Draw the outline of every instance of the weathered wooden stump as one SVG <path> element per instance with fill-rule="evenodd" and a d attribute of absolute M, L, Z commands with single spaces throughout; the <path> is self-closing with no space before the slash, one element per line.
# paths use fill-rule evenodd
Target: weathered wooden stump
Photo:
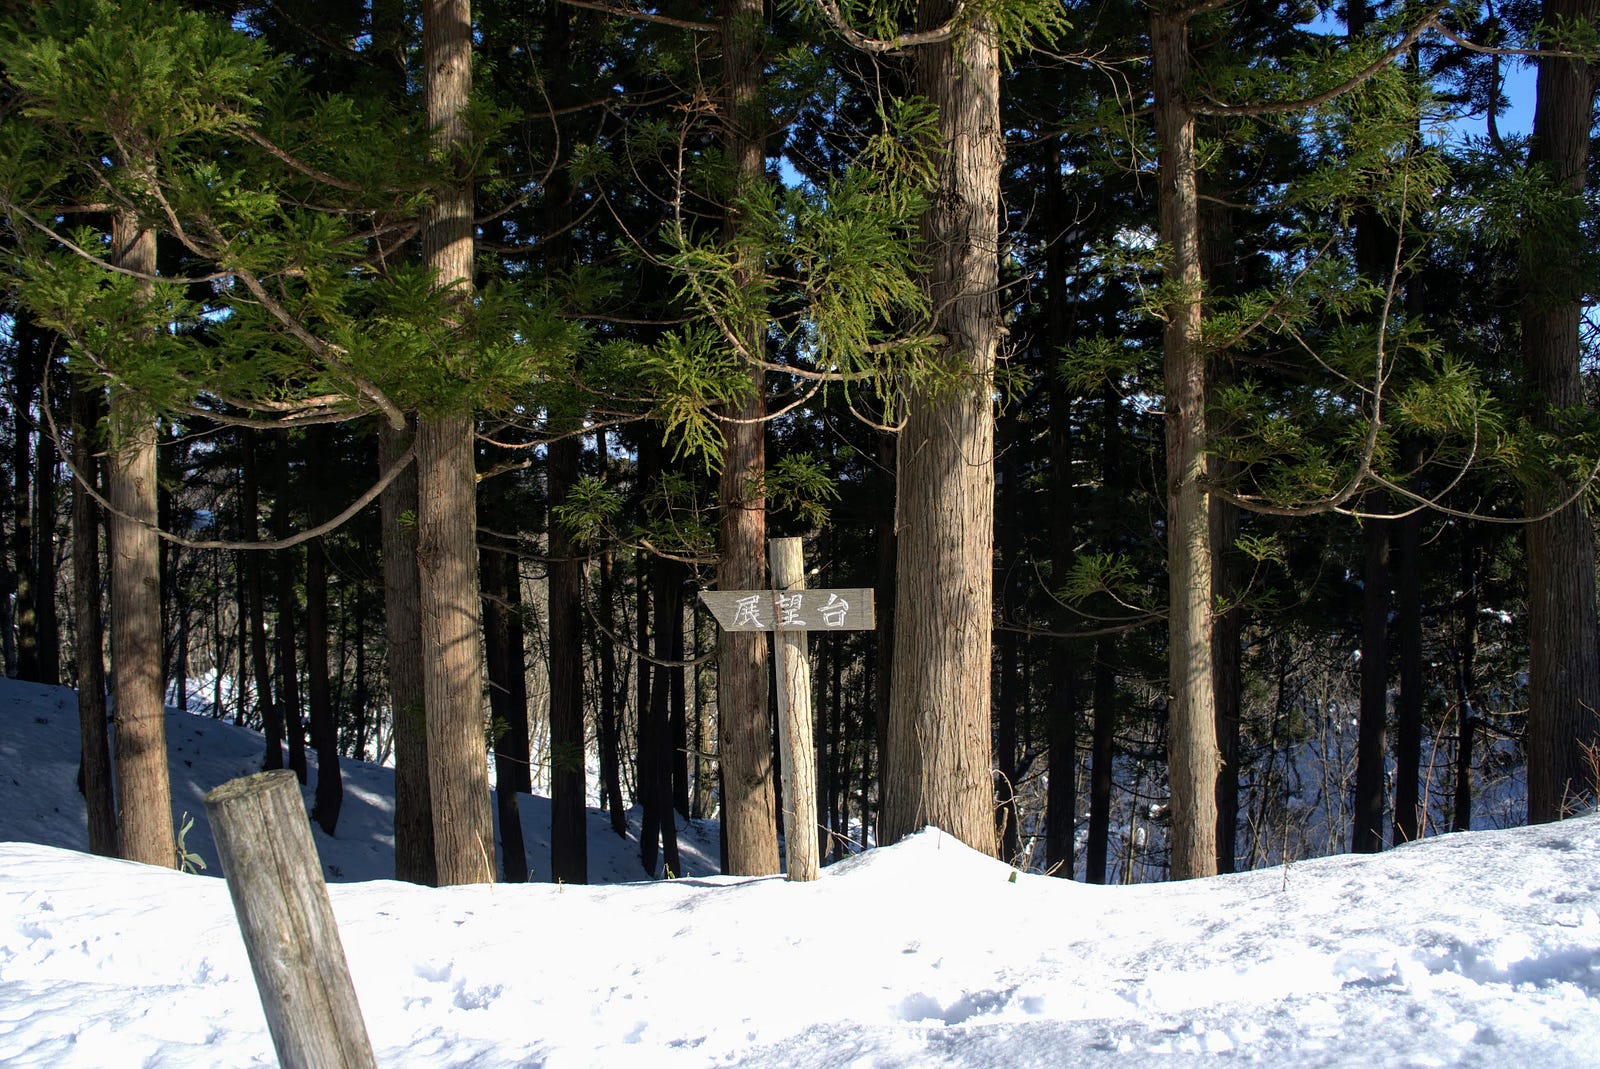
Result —
<path fill-rule="evenodd" d="M 375 1069 L 375 1060 L 348 969 L 295 773 L 280 769 L 231 780 L 210 792 L 204 801 L 273 1042 L 281 1065 L 289 1069 Z"/>

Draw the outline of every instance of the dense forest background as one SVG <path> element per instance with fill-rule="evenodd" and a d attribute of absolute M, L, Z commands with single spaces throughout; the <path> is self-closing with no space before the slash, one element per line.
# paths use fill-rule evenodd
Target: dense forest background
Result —
<path fill-rule="evenodd" d="M 675 818 L 723 819 L 727 871 L 777 871 L 781 825 L 767 636 L 720 633 L 695 596 L 700 589 L 765 589 L 766 538 L 802 536 L 814 586 L 876 588 L 877 629 L 811 637 L 818 822 L 828 860 L 932 822 L 1021 867 L 1100 882 L 1200 875 L 1573 812 L 1596 792 L 1600 689 L 1591 505 L 1600 438 L 1594 410 L 1593 0 L 1467 4 L 778 3 L 445 2 L 120 3 L 8 4 L 0 49 L 0 205 L 3 215 L 0 634 L 8 676 L 80 687 L 95 849 L 170 864 L 170 808 L 150 769 L 162 701 L 262 729 L 265 767 L 319 768 L 314 820 L 338 826 L 338 756 L 395 762 L 398 875 L 430 883 L 486 879 L 489 755 L 505 827 L 534 786 L 554 799 L 553 858 L 505 857 L 505 879 L 541 867 L 583 881 L 582 807 L 644 807 L 644 870 L 675 867 Z M 1503 129 L 1507 77 L 1536 73 L 1531 129 Z"/>

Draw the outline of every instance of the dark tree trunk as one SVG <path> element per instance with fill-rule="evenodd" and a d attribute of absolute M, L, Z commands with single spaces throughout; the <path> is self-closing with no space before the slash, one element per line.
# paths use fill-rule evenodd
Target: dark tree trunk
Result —
<path fill-rule="evenodd" d="M 297 548 L 276 551 L 276 643 L 279 705 L 288 744 L 288 765 L 303 785 L 307 781 L 307 761 L 300 691 L 297 640 L 297 598 L 298 560 L 301 551 Z M 280 444 L 278 492 L 272 511 L 272 529 L 276 539 L 283 540 L 292 534 L 288 502 L 293 494 L 289 481 L 289 443 L 286 437 Z"/>
<path fill-rule="evenodd" d="M 1397 522 L 1399 567 L 1397 583 L 1397 649 L 1399 661 L 1399 692 L 1396 704 L 1394 754 L 1395 776 L 1392 844 L 1397 845 L 1417 839 L 1421 835 L 1420 810 L 1420 775 L 1424 678 L 1422 611 L 1422 575 L 1424 560 L 1421 550 L 1421 514 L 1413 513 Z M 1420 451 L 1408 450 L 1414 462 L 1420 460 Z"/>
<path fill-rule="evenodd" d="M 1388 619 L 1390 603 L 1389 521 L 1366 520 L 1362 529 L 1364 550 L 1361 655 L 1361 686 L 1351 850 L 1362 854 L 1381 851 L 1385 837 L 1384 808 L 1386 792 L 1388 659 Z"/>
<path fill-rule="evenodd" d="M 650 791 L 646 798 L 647 811 L 653 811 L 661 845 L 661 860 L 668 872 L 681 875 L 683 871 L 676 831 L 672 777 L 673 741 L 670 722 L 673 679 L 682 673 L 682 668 L 657 664 L 651 674 L 649 713 L 651 750 L 640 755 L 641 767 L 647 762 L 651 765 Z M 662 557 L 655 561 L 652 585 L 653 614 L 655 621 L 655 655 L 658 661 L 668 662 L 682 660 L 682 566 Z"/>
<path fill-rule="evenodd" d="M 691 814 L 697 819 L 707 819 L 715 812 L 717 804 L 716 785 L 716 763 L 713 756 L 715 745 L 715 678 L 702 659 L 705 642 L 706 618 L 697 612 L 694 616 L 694 641 L 693 652 L 696 665 L 694 672 L 694 766 L 695 770 Z"/>
<path fill-rule="evenodd" d="M 311 738 L 317 754 L 318 769 L 312 817 L 327 835 L 334 836 L 343 800 L 342 772 L 339 761 L 338 730 L 331 691 L 329 658 L 328 570 L 324 540 L 319 538 L 308 543 L 306 551 L 306 669 Z M 309 431 L 306 476 L 314 502 L 325 477 L 322 457 L 328 442 L 320 427 Z M 319 510 L 313 508 L 308 518 L 313 523 L 320 522 Z"/>
<path fill-rule="evenodd" d="M 520 567 L 515 553 L 480 547 L 479 559 L 487 668 L 494 746 L 495 781 L 504 875 L 507 882 L 526 882 L 529 878 L 529 866 L 523 836 L 518 795 L 532 792 L 530 758 L 531 754 Z M 495 519 L 507 518 L 502 496 L 492 485 L 486 489 L 487 505 Z M 552 868 L 553 878 L 565 882 L 585 882 L 562 875 L 559 868 Z"/>
<path fill-rule="evenodd" d="M 76 625 L 77 687 L 81 750 L 80 785 L 86 801 L 89 851 L 100 856 L 118 856 L 117 827 L 107 723 L 100 552 L 101 508 L 83 484 L 74 484 L 72 516 L 73 611 Z M 78 475 L 92 484 L 99 481 L 99 430 L 104 413 L 103 390 L 97 383 L 79 382 L 72 389 L 73 424 L 72 461 Z"/>
<path fill-rule="evenodd" d="M 33 454 L 32 445 L 36 431 L 32 415 L 43 366 L 45 343 L 44 334 L 27 314 L 22 314 L 14 320 L 14 376 L 12 386 L 12 503 L 13 511 L 12 554 L 15 567 L 14 624 L 16 635 L 16 678 L 33 682 L 39 681 L 39 643 L 36 608 L 36 548 L 34 534 Z"/>
<path fill-rule="evenodd" d="M 1050 687 L 1046 706 L 1048 775 L 1046 806 L 1046 872 L 1069 881 L 1075 874 L 1076 852 L 1078 728 L 1077 721 L 1077 664 L 1079 644 L 1066 637 L 1050 639 L 1049 673 Z M 1059 368 L 1050 378 L 1050 548 L 1053 578 L 1065 577 L 1075 555 L 1074 536 L 1076 513 L 1073 472 L 1072 388 Z M 1047 175 L 1046 223 L 1051 239 L 1046 252 L 1046 307 L 1048 352 L 1057 353 L 1069 342 L 1068 327 L 1067 199 L 1062 174 L 1063 166 L 1061 138 L 1052 140 Z M 1071 624 L 1064 613 L 1057 616 L 1064 631 Z"/>
<path fill-rule="evenodd" d="M 414 466 L 410 466 L 387 486 L 380 497 L 387 662 L 395 764 L 395 823 L 396 879 L 428 885 L 437 884 L 422 675 L 423 652 L 416 544 L 417 486 Z M 411 446 L 411 431 L 397 430 L 384 423 L 379 428 L 379 465 L 385 471 L 394 466 Z"/>
<path fill-rule="evenodd" d="M 1470 535 L 1462 552 L 1462 577 L 1461 633 L 1454 658 L 1457 693 L 1457 745 L 1451 831 L 1465 831 L 1471 828 L 1473 790 L 1472 778 L 1475 720 L 1471 698 L 1478 637 L 1477 631 L 1479 610 L 1478 584 L 1479 580 L 1479 547 Z"/>
<path fill-rule="evenodd" d="M 888 730 L 894 662 L 897 548 L 895 492 L 891 474 L 877 499 L 881 503 L 877 518 L 876 607 L 873 704 L 873 748 L 877 756 L 876 801 L 878 821 L 882 820 L 882 807 L 892 762 L 888 744 Z M 877 434 L 877 466 L 881 472 L 892 473 L 897 470 L 898 437 L 887 431 Z M 871 828 L 874 844 L 882 843 L 881 828 L 868 822 L 863 814 L 863 831 Z"/>
<path fill-rule="evenodd" d="M 262 551 L 248 551 L 243 554 L 240 563 L 244 576 L 246 602 L 243 609 L 248 617 L 250 653 L 256 692 L 257 714 L 263 726 L 265 747 L 262 769 L 268 771 L 284 768 L 284 725 L 281 704 L 274 698 L 268 649 Z M 241 434 L 241 530 L 246 541 L 253 542 L 259 540 L 259 498 L 260 476 L 256 460 L 254 432 L 247 431 Z"/>
<path fill-rule="evenodd" d="M 621 763 L 621 733 L 615 663 L 614 564 L 612 553 L 608 550 L 601 555 L 599 563 L 598 617 L 605 634 L 598 636 L 598 651 L 600 664 L 600 770 L 612 828 L 618 836 L 627 837 L 627 807 L 622 790 Z M 603 458 L 605 451 L 603 435 L 600 448 Z"/>
<path fill-rule="evenodd" d="M 994 787 L 1001 859 L 1014 864 L 1020 854 L 1019 813 L 1016 796 L 1018 773 L 1019 716 L 1021 701 L 1018 655 L 1019 635 L 1008 628 L 995 637 L 995 643 L 999 648 L 999 683 L 994 712 L 996 721 Z M 1001 523 L 996 533 L 1001 545 L 997 560 L 1002 574 L 995 580 L 1000 586 L 1002 625 L 1011 620 L 1005 597 L 1007 593 L 1007 571 L 1016 563 L 1018 524 L 1014 522 Z M 1006 513 L 1014 517 L 1017 504 L 1008 492 L 1004 506 Z"/>
<path fill-rule="evenodd" d="M 47 433 L 39 433 L 35 451 L 34 514 L 35 605 L 37 646 L 36 659 L 36 679 L 43 684 L 56 686 L 61 684 L 60 631 L 56 600 L 58 593 L 57 552 L 57 474 L 58 456 L 55 440 Z M 54 363 L 53 354 L 46 352 L 40 357 L 47 369 Z M 48 398 L 41 397 L 41 406 L 48 403 Z"/>
<path fill-rule="evenodd" d="M 1600 627 L 1597 623 L 1594 531 L 1582 496 L 1550 516 L 1527 526 L 1530 667 L 1527 729 L 1529 821 L 1543 822 L 1566 817 L 1597 797 L 1596 771 L 1587 751 L 1600 744 Z M 1562 412 L 1585 405 L 1580 369 L 1580 330 L 1585 301 L 1585 280 L 1578 265 L 1584 241 L 1582 203 L 1590 148 L 1595 84 L 1590 68 L 1579 60 L 1546 57 L 1538 62 L 1537 90 L 1529 167 L 1545 173 L 1564 202 L 1523 228 L 1522 348 L 1528 386 L 1535 400 L 1532 422 L 1544 433 L 1557 433 Z M 1545 26 L 1588 25 L 1600 14 L 1600 0 L 1544 0 L 1540 22 Z M 1527 511 L 1537 517 L 1572 494 L 1568 483 L 1553 475 L 1528 490 Z"/>
<path fill-rule="evenodd" d="M 586 739 L 583 702 L 581 559 L 567 529 L 557 520 L 553 509 L 563 503 L 579 479 L 580 443 L 578 437 L 566 437 L 548 445 L 548 488 L 551 511 L 548 524 L 548 615 L 552 829 L 552 861 L 554 877 L 559 881 L 580 884 L 588 881 L 587 834 Z"/>
<path fill-rule="evenodd" d="M 679 667 L 671 670 L 669 693 L 669 733 L 671 748 L 669 753 L 672 808 L 687 820 L 691 812 L 690 743 L 686 679 L 687 669 Z M 672 625 L 672 643 L 670 659 L 679 662 L 685 661 L 686 645 L 685 629 L 683 624 L 684 602 L 682 587 L 685 578 L 680 574 L 677 578 L 679 588 L 674 597 L 676 615 Z"/>

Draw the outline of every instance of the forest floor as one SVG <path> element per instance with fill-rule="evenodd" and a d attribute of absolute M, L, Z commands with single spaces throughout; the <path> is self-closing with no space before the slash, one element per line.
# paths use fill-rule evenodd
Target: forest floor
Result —
<path fill-rule="evenodd" d="M 1600 1066 L 1600 815 L 1536 828 L 1443 835 L 1372 857 L 1339 856 L 1184 884 L 1095 887 L 1017 872 L 934 831 L 835 863 L 813 884 L 715 876 L 715 825 L 687 825 L 683 878 L 643 882 L 635 842 L 619 839 L 602 813 L 591 813 L 591 869 L 599 886 L 503 885 L 431 890 L 390 881 L 390 771 L 350 762 L 338 837 L 315 834 L 354 981 L 379 1064 L 386 1067 L 949 1067 L 1265 1065 L 1303 1067 Z M 261 737 L 223 722 L 173 712 L 168 723 L 175 812 L 196 818 L 185 844 L 211 866 L 200 876 L 88 856 L 77 772 L 76 710 L 72 692 L 0 680 L 0 1065 L 11 1067 L 270 1067 L 275 1059 L 202 809 L 205 790 L 259 766 Z M 548 803 L 523 797 L 524 831 L 536 872 L 548 855 Z"/>

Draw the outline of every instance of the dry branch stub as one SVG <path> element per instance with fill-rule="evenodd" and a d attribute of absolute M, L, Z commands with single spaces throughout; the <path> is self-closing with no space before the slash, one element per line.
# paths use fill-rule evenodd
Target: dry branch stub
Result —
<path fill-rule="evenodd" d="M 286 1069 L 375 1069 L 376 1064 L 350 976 L 312 838 L 298 780 L 291 770 L 277 770 L 235 779 L 210 791 L 204 798 L 219 855 L 279 1062 Z"/>

